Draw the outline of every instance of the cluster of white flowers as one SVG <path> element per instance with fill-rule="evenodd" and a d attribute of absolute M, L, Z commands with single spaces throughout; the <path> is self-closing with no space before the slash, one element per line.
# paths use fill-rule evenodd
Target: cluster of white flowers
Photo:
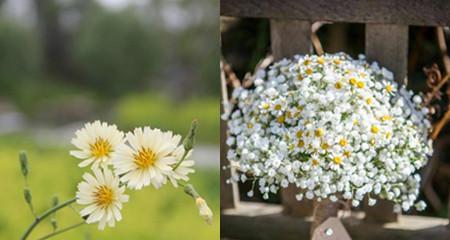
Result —
<path fill-rule="evenodd" d="M 231 180 L 240 181 L 247 181 L 249 176 L 259 183 L 259 190 L 265 198 L 290 184 L 295 184 L 300 190 L 296 199 L 306 198 L 319 200 L 327 198 L 334 202 L 340 199 L 352 200 L 352 206 L 358 206 L 366 195 L 369 199 L 369 206 L 376 203 L 375 197 L 395 201 L 397 211 L 401 209 L 407 211 L 412 205 L 421 211 L 425 206 L 422 200 L 417 202 L 420 180 L 417 170 L 423 166 L 432 152 L 431 140 L 427 137 L 430 123 L 427 119 L 428 109 L 420 106 L 422 98 L 399 87 L 393 80 L 393 74 L 376 63 L 369 65 L 362 55 L 357 61 L 344 53 L 334 54 L 296 56 L 292 59 L 284 59 L 273 64 L 269 69 L 257 71 L 253 89 L 237 88 L 233 93 L 234 106 L 228 106 L 230 111 L 222 117 L 228 120 L 229 135 L 226 141 L 229 147 L 228 158 L 241 172 Z"/>
<path fill-rule="evenodd" d="M 71 155 L 83 160 L 78 166 L 83 167 L 91 165 L 94 174 L 84 173 L 84 181 L 78 185 L 77 204 L 88 205 L 81 212 L 87 223 L 99 222 L 99 229 L 104 229 L 105 225 L 114 226 L 116 221 L 120 221 L 122 204 L 128 201 L 128 195 L 124 194 L 126 187 L 133 189 L 140 189 L 151 184 L 157 189 L 169 181 L 177 188 L 179 180 L 188 181 L 188 174 L 193 173 L 194 160 L 187 160 L 193 150 L 185 148 L 181 142 L 181 136 L 148 127 L 142 128 L 137 128 L 132 132 L 125 134 L 118 130 L 116 126 L 96 121 L 92 123 L 87 123 L 84 128 L 76 131 L 76 136 L 71 142 L 79 149 L 70 152 Z M 212 213 L 207 217 L 211 218 Z"/>

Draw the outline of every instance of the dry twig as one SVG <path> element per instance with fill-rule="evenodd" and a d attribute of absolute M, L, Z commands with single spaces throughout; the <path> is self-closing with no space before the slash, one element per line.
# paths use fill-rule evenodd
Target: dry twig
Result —
<path fill-rule="evenodd" d="M 331 22 L 326 22 L 320 21 L 322 22 L 316 22 L 312 24 L 311 31 L 311 41 L 313 46 L 315 50 L 318 55 L 323 55 L 324 53 L 324 51 L 321 43 L 320 40 L 317 35 L 317 32 L 320 28 L 321 27 L 326 24 L 328 24 Z"/>

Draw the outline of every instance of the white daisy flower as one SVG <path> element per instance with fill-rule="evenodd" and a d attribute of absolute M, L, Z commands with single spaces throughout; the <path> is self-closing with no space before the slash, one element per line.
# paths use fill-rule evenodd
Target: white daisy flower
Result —
<path fill-rule="evenodd" d="M 140 189 L 145 186 L 152 184 L 156 188 L 161 187 L 167 180 L 167 176 L 173 174 L 172 167 L 177 161 L 177 157 L 171 154 L 176 148 L 181 139 L 181 136 L 172 134 L 172 132 L 163 132 L 158 129 L 151 129 L 149 126 L 144 128 L 136 128 L 133 133 L 127 133 L 126 138 L 129 145 L 124 144 L 119 147 L 117 151 L 117 158 L 113 160 L 113 164 L 116 174 L 120 175 L 123 182 L 133 189 Z"/>
<path fill-rule="evenodd" d="M 187 181 L 189 180 L 188 174 L 193 173 L 196 171 L 192 168 L 195 164 L 196 163 L 194 161 L 189 159 L 192 153 L 192 149 L 184 156 L 185 151 L 183 147 L 184 146 L 180 146 L 171 154 L 176 157 L 177 161 L 177 163 L 182 160 L 183 156 L 184 160 L 173 170 L 172 174 L 167 175 L 174 187 L 178 187 L 178 180 Z"/>
<path fill-rule="evenodd" d="M 114 227 L 116 221 L 120 221 L 122 218 L 120 211 L 122 208 L 122 203 L 127 202 L 130 196 L 124 194 L 125 186 L 120 186 L 119 178 L 106 168 L 102 170 L 97 168 L 93 169 L 94 175 L 86 172 L 83 176 L 84 182 L 79 183 L 76 195 L 78 204 L 89 205 L 79 212 L 84 218 L 85 216 L 87 224 L 99 222 L 98 229 L 103 230 L 106 224 L 110 227 Z"/>
<path fill-rule="evenodd" d="M 104 167 L 111 163 L 111 161 L 115 156 L 115 152 L 118 146 L 124 142 L 124 134 L 117 129 L 116 125 L 109 125 L 105 122 L 96 121 L 92 123 L 86 123 L 84 128 L 80 129 L 75 132 L 76 137 L 72 139 L 71 143 L 80 150 L 76 150 L 70 151 L 70 154 L 75 157 L 84 160 L 79 165 L 79 167 L 85 167 L 92 164 L 92 168 Z"/>

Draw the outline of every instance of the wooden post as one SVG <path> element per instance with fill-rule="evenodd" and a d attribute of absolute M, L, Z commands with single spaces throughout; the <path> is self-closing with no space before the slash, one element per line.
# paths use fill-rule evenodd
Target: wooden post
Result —
<path fill-rule="evenodd" d="M 229 163 L 226 157 L 228 149 L 226 144 L 227 132 L 226 134 L 227 128 L 226 121 L 221 119 L 220 122 L 220 170 L 220 176 L 220 202 L 221 200 L 220 209 L 234 208 L 238 206 L 239 196 L 238 187 L 236 183 L 228 184 L 226 182 L 230 177 L 233 169 L 227 168 Z M 228 98 L 227 93 L 224 73 L 225 72 L 221 71 L 221 83 L 223 98 Z M 223 104 L 220 104 L 221 111 L 219 112 L 223 113 Z M 225 167 L 227 169 L 222 169 Z M 221 68 L 223 67 L 221 64 Z"/>
<path fill-rule="evenodd" d="M 275 62 L 285 57 L 291 57 L 296 54 L 305 54 L 310 53 L 312 49 L 311 44 L 311 23 L 306 21 L 290 20 L 271 19 L 271 47 Z M 288 215 L 302 217 L 307 216 L 311 216 L 313 208 L 311 200 L 304 200 L 300 202 L 296 200 L 295 196 L 299 191 L 294 185 L 290 185 L 287 189 L 282 189 L 281 193 L 283 208 L 283 212 Z"/>
<path fill-rule="evenodd" d="M 400 84 L 407 84 L 407 67 L 408 45 L 408 25 L 374 24 L 366 24 L 365 37 L 365 50 L 368 61 L 376 61 L 381 65 L 393 72 L 395 80 Z"/>
<path fill-rule="evenodd" d="M 271 35 L 271 48 L 273 56 L 275 61 L 279 60 L 285 57 L 290 57 L 296 54 L 306 54 L 311 52 L 311 23 L 305 21 L 291 20 L 271 19 L 270 23 Z"/>
<path fill-rule="evenodd" d="M 382 66 L 393 72 L 395 81 L 401 84 L 407 84 L 407 67 L 408 45 L 408 25 L 376 24 L 366 24 L 365 37 L 365 49 L 368 62 L 377 61 Z M 393 212 L 393 208 L 394 204 L 390 201 L 384 200 L 378 200 L 376 205 L 371 207 L 365 204 L 364 208 L 366 213 L 366 220 L 372 222 L 392 222 L 397 221 L 398 215 Z"/>

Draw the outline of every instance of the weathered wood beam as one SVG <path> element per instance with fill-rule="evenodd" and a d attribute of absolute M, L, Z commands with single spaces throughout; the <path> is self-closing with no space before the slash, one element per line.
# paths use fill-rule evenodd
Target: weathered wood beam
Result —
<path fill-rule="evenodd" d="M 292 217 L 281 214 L 282 208 L 278 205 L 274 205 L 259 203 L 242 203 L 242 208 L 225 210 L 221 216 L 221 237 L 225 238 L 245 240 L 288 240 L 309 239 L 309 231 L 310 223 L 309 219 Z M 447 227 L 448 221 L 442 218 L 436 218 L 404 215 L 400 217 L 400 221 L 396 223 L 391 223 L 383 225 L 367 223 L 361 220 L 363 216 L 356 216 L 355 218 L 343 220 L 344 224 L 352 239 L 378 240 L 381 239 L 411 240 L 420 239 L 450 239 L 450 231 Z"/>
<path fill-rule="evenodd" d="M 368 0 L 364 1 L 354 0 L 244 0 L 220 0 L 220 14 L 224 16 L 247 17 L 266 18 L 293 19 L 311 21 L 322 21 L 345 22 L 397 24 L 427 26 L 441 26 L 450 25 L 450 1 L 446 0 L 416 0 L 412 1 L 406 0 Z"/>
<path fill-rule="evenodd" d="M 408 45 L 408 25 L 376 24 L 366 24 L 365 35 L 365 51 L 368 62 L 377 61 L 379 65 L 384 67 L 393 72 L 395 81 L 401 84 L 407 84 L 407 67 Z M 366 204 L 364 208 L 366 212 L 366 220 L 372 222 L 390 222 L 397 221 L 398 215 L 392 212 L 394 204 L 390 201 L 384 200 L 379 200 L 375 206 L 371 207 Z"/>

